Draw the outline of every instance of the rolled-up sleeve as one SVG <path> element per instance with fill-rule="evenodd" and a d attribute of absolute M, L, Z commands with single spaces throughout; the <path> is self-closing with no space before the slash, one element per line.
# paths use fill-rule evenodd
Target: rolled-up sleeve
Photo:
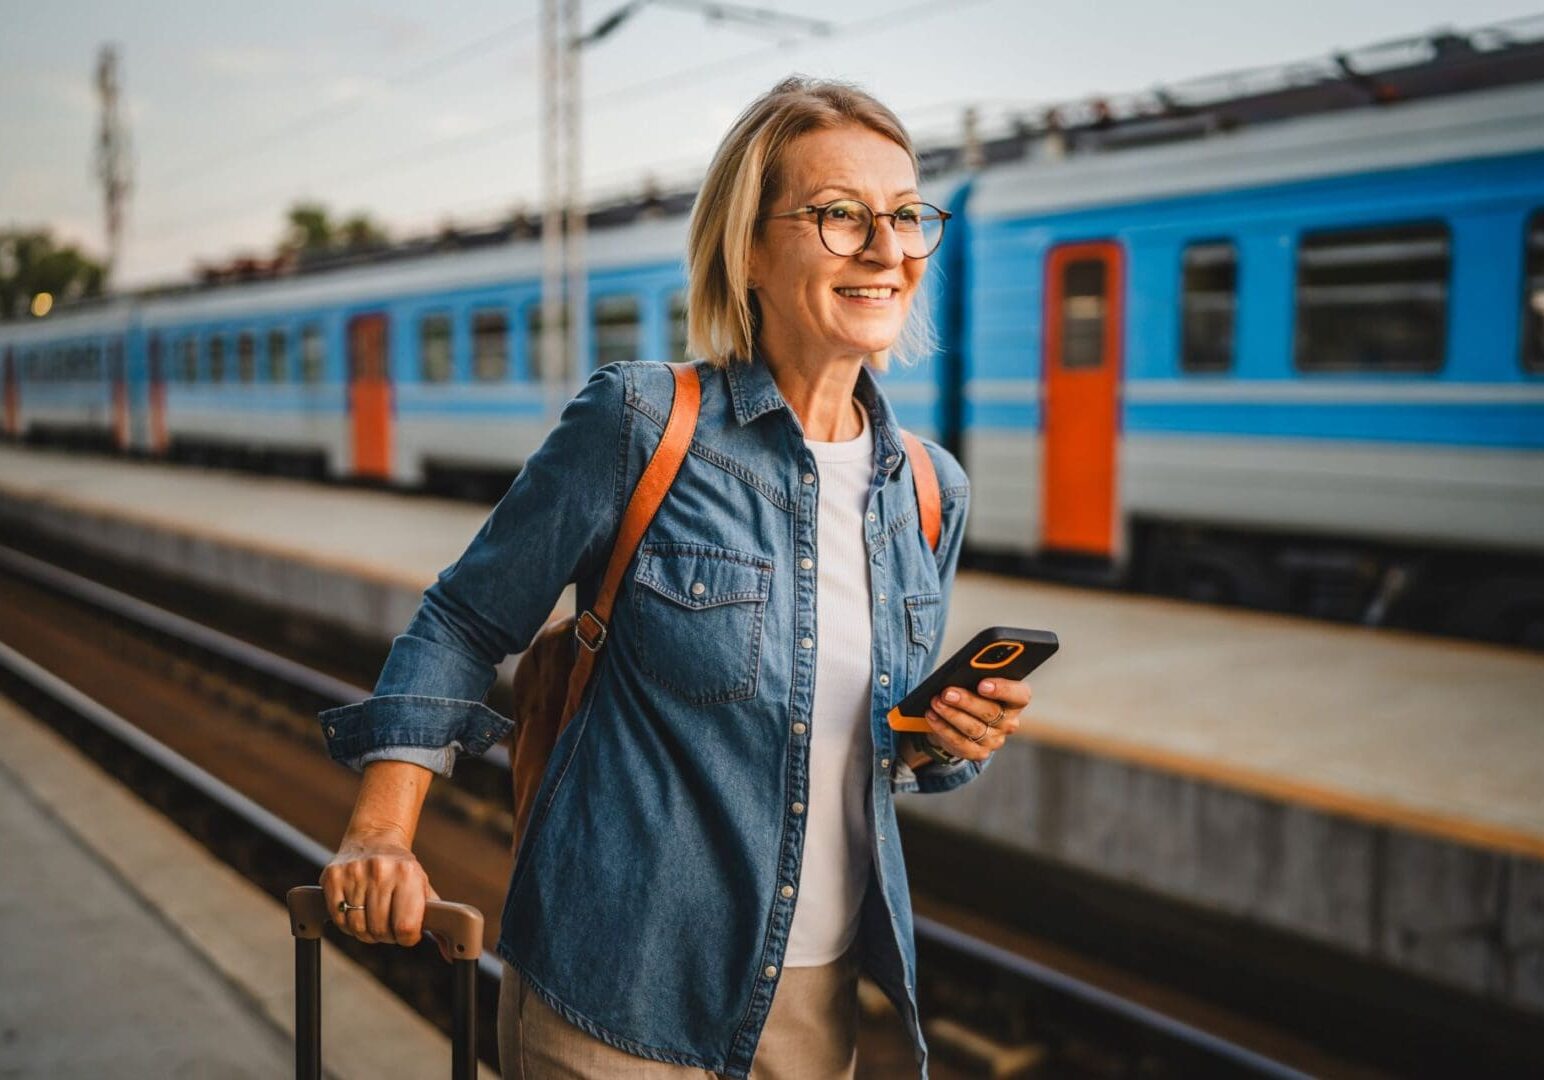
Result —
<path fill-rule="evenodd" d="M 939 479 L 943 524 L 939 547 L 935 555 L 939 574 L 942 613 L 947 618 L 953 587 L 966 529 L 970 498 L 970 484 L 966 473 L 953 456 L 934 443 L 929 448 Z M 990 761 L 980 762 L 965 759 L 948 764 L 931 762 L 912 768 L 913 778 L 899 777 L 900 790 L 911 790 L 924 794 L 945 792 L 961 786 L 978 776 Z"/>
<path fill-rule="evenodd" d="M 507 736 L 514 724 L 482 703 L 504 657 L 524 651 L 548 618 L 567 583 L 603 570 L 619 521 L 626 447 L 626 375 L 623 361 L 599 367 L 578 394 L 566 404 L 556 425 L 490 513 L 459 559 L 436 577 L 404 631 L 396 637 L 370 698 L 317 713 L 330 756 L 355 769 L 385 756 L 414 761 L 446 776 L 457 750 L 478 755 Z M 440 757 L 389 753 L 401 747 L 440 751 Z"/>

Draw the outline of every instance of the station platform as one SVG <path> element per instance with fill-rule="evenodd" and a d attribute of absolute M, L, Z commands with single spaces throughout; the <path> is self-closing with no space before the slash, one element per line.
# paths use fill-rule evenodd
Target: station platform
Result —
<path fill-rule="evenodd" d="M 1029 680 L 1035 696 L 1019 732 L 980 780 L 947 795 L 903 798 L 900 813 L 1161 895 L 1278 929 L 1529 1011 L 1544 1013 L 1544 657 L 1525 650 L 966 572 L 957 579 L 942 648 L 951 652 L 985 624 L 1044 627 L 1060 635 L 1059 655 Z M 462 502 L 0 446 L 0 514 L 53 534 L 309 612 L 324 612 L 386 639 L 401 631 L 436 572 L 454 561 L 485 519 L 487 509 Z"/>
<path fill-rule="evenodd" d="M 202 1077 L 282 1078 L 295 1076 L 293 949 L 284 905 L 256 889 L 82 755 L 51 729 L 0 695 L 0 973 L 0 1076 L 17 1078 Z M 324 1074 L 334 1079 L 441 1075 L 449 1069 L 449 1040 L 325 940 L 323 944 Z"/>

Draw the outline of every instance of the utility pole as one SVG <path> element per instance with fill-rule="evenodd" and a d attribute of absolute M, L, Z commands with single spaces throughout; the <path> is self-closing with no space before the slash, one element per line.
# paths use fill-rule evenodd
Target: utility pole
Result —
<path fill-rule="evenodd" d="M 582 118 L 580 55 L 583 48 L 608 36 L 636 13 L 650 4 L 694 10 L 713 20 L 738 23 L 760 31 L 792 28 L 804 33 L 824 35 L 831 31 L 830 23 L 717 0 L 626 0 L 587 33 L 582 31 L 581 0 L 542 0 L 542 79 L 544 192 L 541 356 L 545 387 L 561 401 L 574 389 L 567 380 L 581 378 L 589 342 L 585 207 L 583 203 L 581 138 Z M 560 320 L 563 310 L 567 312 L 566 348 Z"/>
<path fill-rule="evenodd" d="M 581 0 L 565 0 L 565 14 L 563 59 L 566 69 L 564 131 L 567 153 L 565 186 L 568 293 L 568 361 L 563 372 L 575 391 L 584 374 L 589 326 L 586 245 L 587 214 L 582 191 L 582 121 L 580 43 L 582 35 Z"/>
<path fill-rule="evenodd" d="M 563 0 L 542 0 L 541 20 L 542 31 L 541 89 L 543 108 L 543 129 L 542 152 L 544 209 L 542 228 L 543 271 L 541 300 L 540 375 L 545 390 L 547 415 L 552 415 L 563 396 L 564 345 L 559 326 L 563 311 L 562 279 L 564 260 L 564 186 L 562 182 L 562 130 L 564 83 L 567 73 L 559 7 Z"/>
<path fill-rule="evenodd" d="M 102 291 L 107 292 L 119 259 L 124 205 L 131 186 L 128 133 L 119 113 L 119 69 L 116 49 L 108 44 L 100 49 L 96 73 L 96 85 L 101 105 L 101 123 L 96 151 L 96 175 L 104 187 L 107 253 Z"/>

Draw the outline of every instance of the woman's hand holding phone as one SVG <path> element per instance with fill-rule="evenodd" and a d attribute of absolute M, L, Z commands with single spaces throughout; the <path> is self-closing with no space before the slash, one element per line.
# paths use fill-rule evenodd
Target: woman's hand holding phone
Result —
<path fill-rule="evenodd" d="M 893 729 L 902 733 L 903 760 L 914 767 L 931 761 L 986 760 L 1018 729 L 1021 716 L 1033 694 L 1024 679 L 1059 650 L 1059 638 L 1048 630 L 995 626 L 983 629 L 889 710 L 888 719 Z"/>
<path fill-rule="evenodd" d="M 962 687 L 950 687 L 933 697 L 925 716 L 932 730 L 932 742 L 955 756 L 978 761 L 984 760 L 1003 745 L 1018 727 L 1023 710 L 1028 706 L 1032 696 L 1031 686 L 1022 681 L 987 678 L 980 681 L 975 691 Z"/>

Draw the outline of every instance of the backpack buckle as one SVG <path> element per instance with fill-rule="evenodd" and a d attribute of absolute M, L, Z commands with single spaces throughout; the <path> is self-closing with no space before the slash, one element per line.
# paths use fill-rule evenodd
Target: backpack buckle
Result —
<path fill-rule="evenodd" d="M 607 627 L 591 610 L 587 609 L 576 618 L 575 629 L 575 634 L 580 643 L 593 652 L 597 652 L 607 637 Z"/>

